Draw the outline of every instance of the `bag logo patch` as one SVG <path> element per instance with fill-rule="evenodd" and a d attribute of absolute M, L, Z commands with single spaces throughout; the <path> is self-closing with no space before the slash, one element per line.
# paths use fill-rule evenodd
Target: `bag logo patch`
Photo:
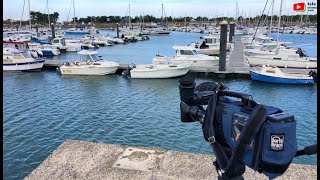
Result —
<path fill-rule="evenodd" d="M 271 150 L 278 151 L 283 151 L 284 147 L 284 134 L 271 134 L 271 138 L 270 145 Z"/>

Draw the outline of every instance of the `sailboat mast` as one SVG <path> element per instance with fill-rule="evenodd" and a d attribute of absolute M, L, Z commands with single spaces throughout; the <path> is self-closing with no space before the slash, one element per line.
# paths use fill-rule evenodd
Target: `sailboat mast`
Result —
<path fill-rule="evenodd" d="M 49 11 L 48 4 L 48 0 L 47 1 L 47 10 L 48 16 L 49 28 L 50 30 L 50 20 Z"/>
<path fill-rule="evenodd" d="M 279 15 L 278 26 L 277 38 L 277 42 L 276 44 L 278 47 L 279 35 L 281 21 L 281 13 L 283 0 L 281 0 L 280 9 Z"/>
<path fill-rule="evenodd" d="M 76 16 L 75 15 L 75 5 L 74 0 L 73 0 L 73 4 L 74 14 L 74 26 L 76 24 L 75 21 Z"/>
<path fill-rule="evenodd" d="M 29 20 L 30 30 L 31 32 L 32 25 L 31 24 L 31 20 L 30 7 L 30 0 L 28 0 L 28 4 L 29 14 Z"/>
<path fill-rule="evenodd" d="M 161 26 L 163 26 L 163 3 L 162 5 L 162 11 L 161 22 Z"/>
<path fill-rule="evenodd" d="M 274 4 L 274 0 L 272 0 L 272 5 L 271 14 L 270 27 L 270 32 L 271 34 L 272 26 L 273 14 Z"/>
<path fill-rule="evenodd" d="M 129 4 L 129 30 L 131 27 L 131 23 L 130 10 L 130 2 Z"/>

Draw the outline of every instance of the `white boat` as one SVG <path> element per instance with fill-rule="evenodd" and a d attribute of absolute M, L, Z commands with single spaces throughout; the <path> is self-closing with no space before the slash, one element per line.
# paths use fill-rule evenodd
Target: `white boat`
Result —
<path fill-rule="evenodd" d="M 61 55 L 61 53 L 59 49 L 55 46 L 54 46 L 47 44 L 32 43 L 28 43 L 29 47 L 29 50 L 34 50 L 38 52 L 41 56 L 54 56 Z"/>
<path fill-rule="evenodd" d="M 189 46 L 195 48 L 198 53 L 208 55 L 210 56 L 219 55 L 220 49 L 220 47 L 218 46 L 209 46 L 205 44 L 207 43 L 203 42 L 201 44 L 193 42 L 188 45 Z"/>
<path fill-rule="evenodd" d="M 292 48 L 286 47 L 282 45 L 277 48 L 273 49 L 269 49 L 268 47 L 263 47 L 259 49 L 244 49 L 243 51 L 245 55 L 250 56 L 261 56 L 278 55 L 280 54 L 285 55 L 292 55 L 297 54 L 297 50 L 296 50 Z"/>
<path fill-rule="evenodd" d="M 314 78 L 311 76 L 317 74 L 313 72 L 308 73 L 311 75 L 292 73 L 284 73 L 277 67 L 271 67 L 261 66 L 263 67 L 259 70 L 250 70 L 250 75 L 252 80 L 256 80 L 259 81 L 272 83 L 289 84 L 314 84 Z"/>
<path fill-rule="evenodd" d="M 195 50 L 197 49 L 187 46 L 172 46 L 174 47 L 172 48 L 176 50 L 176 55 L 174 56 L 165 56 L 157 54 L 153 61 L 154 64 L 161 64 L 169 62 L 167 61 L 174 63 L 188 63 L 192 64 L 192 67 L 203 67 L 218 66 L 219 64 L 219 57 L 215 56 L 211 56 L 200 54 Z"/>
<path fill-rule="evenodd" d="M 102 60 L 99 60 L 97 56 L 96 57 L 97 51 L 93 51 L 83 50 L 77 53 L 80 55 L 80 61 L 68 62 L 61 66 L 59 68 L 60 73 L 64 75 L 68 74 L 69 75 L 99 75 L 114 74 L 118 68 L 119 64 L 115 62 Z"/>
<path fill-rule="evenodd" d="M 3 42 L 4 47 L 3 50 L 3 71 L 34 71 L 41 70 L 44 64 L 45 60 L 43 59 L 36 59 L 31 56 L 30 52 L 25 49 L 26 50 L 20 50 L 15 47 L 12 48 L 11 45 L 15 45 L 20 46 L 19 48 L 21 48 L 21 46 L 24 46 L 24 43 L 20 42 Z"/>
<path fill-rule="evenodd" d="M 154 64 L 142 65 L 138 65 L 134 66 L 130 72 L 131 79 L 132 78 L 170 78 L 177 77 L 185 75 L 188 71 L 190 69 L 191 65 L 186 63 L 182 64 L 175 64 L 169 63 L 167 64 Z"/>
<path fill-rule="evenodd" d="M 246 57 L 250 66 L 260 66 L 265 65 L 270 66 L 274 66 L 286 68 L 295 68 L 312 69 L 316 69 L 317 67 L 317 61 L 315 58 L 307 57 L 300 57 L 300 55 L 296 54 L 292 55 L 279 55 L 259 56 L 251 56 L 253 57 L 248 56 Z"/>

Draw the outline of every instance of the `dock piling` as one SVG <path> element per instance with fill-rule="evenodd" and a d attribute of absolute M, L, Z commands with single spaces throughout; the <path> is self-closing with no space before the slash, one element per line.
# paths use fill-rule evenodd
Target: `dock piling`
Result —
<path fill-rule="evenodd" d="M 230 27 L 229 38 L 229 42 L 233 42 L 233 40 L 235 33 L 235 23 L 234 22 L 230 22 L 229 27 Z"/>
<path fill-rule="evenodd" d="M 117 34 L 117 38 L 119 38 L 119 23 L 116 24 Z"/>
<path fill-rule="evenodd" d="M 55 37 L 55 34 L 54 25 L 55 24 L 51 23 L 51 27 L 52 35 L 52 39 L 56 38 Z"/>
<path fill-rule="evenodd" d="M 220 38 L 220 45 L 219 62 L 219 71 L 225 71 L 226 69 L 225 70 L 226 62 L 226 54 L 227 40 L 227 36 L 228 22 L 224 20 L 220 23 L 221 27 Z"/>

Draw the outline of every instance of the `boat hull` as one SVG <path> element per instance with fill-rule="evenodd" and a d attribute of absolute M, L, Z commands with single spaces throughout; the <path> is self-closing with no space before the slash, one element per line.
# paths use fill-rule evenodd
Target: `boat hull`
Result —
<path fill-rule="evenodd" d="M 87 67 L 77 67 L 61 66 L 60 69 L 60 73 L 64 75 L 101 75 L 114 74 L 118 68 L 118 66 L 106 67 L 89 66 Z"/>
<path fill-rule="evenodd" d="M 252 80 L 260 81 L 265 82 L 271 83 L 284 84 L 314 84 L 314 80 L 312 78 L 302 79 L 303 78 L 297 79 L 292 78 L 276 77 L 267 75 L 258 73 L 251 70 L 250 71 L 250 75 Z"/>
<path fill-rule="evenodd" d="M 254 66 L 261 66 L 265 65 L 270 66 L 276 66 L 280 68 L 295 68 L 312 69 L 316 69 L 317 67 L 317 61 L 313 61 L 291 60 L 281 60 L 265 58 L 249 57 L 247 57 L 248 62 L 252 68 L 253 65 Z"/>
<path fill-rule="evenodd" d="M 27 62 L 19 63 L 11 63 L 3 64 L 3 71 L 36 71 L 41 70 L 44 64 L 45 60 L 42 60 L 38 61 Z"/>
<path fill-rule="evenodd" d="M 211 59 L 196 58 L 180 57 L 157 57 L 153 59 L 153 62 L 157 64 L 165 63 L 168 61 L 174 63 L 180 64 L 183 63 L 187 63 L 192 65 L 192 67 L 201 67 L 214 66 L 218 66 L 219 64 L 219 59 L 217 58 L 212 57 Z"/>
<path fill-rule="evenodd" d="M 78 34 L 90 34 L 90 32 L 85 32 L 84 30 L 83 32 L 77 31 L 78 32 L 72 31 L 65 31 L 65 34 L 73 35 Z"/>
<path fill-rule="evenodd" d="M 179 68 L 165 69 L 152 69 L 144 70 L 134 69 L 130 71 L 130 74 L 131 78 L 169 78 L 177 77 L 182 76 L 186 74 L 190 68 L 190 66 L 186 67 Z"/>

